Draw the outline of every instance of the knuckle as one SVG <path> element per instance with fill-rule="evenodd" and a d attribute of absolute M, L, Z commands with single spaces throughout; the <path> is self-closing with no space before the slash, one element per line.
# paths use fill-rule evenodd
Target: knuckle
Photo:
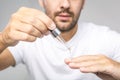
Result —
<path fill-rule="evenodd" d="M 27 7 L 20 7 L 18 11 L 20 11 L 28 9 Z"/>
<path fill-rule="evenodd" d="M 36 21 L 37 20 L 33 17 L 29 17 L 29 23 L 34 24 Z"/>
<path fill-rule="evenodd" d="M 46 23 L 49 28 L 51 22 L 48 18 L 48 20 L 46 20 Z"/>
<path fill-rule="evenodd" d="M 47 32 L 48 30 L 47 26 L 42 22 L 36 22 L 36 26 L 37 30 L 41 32 L 43 34 Z"/>
<path fill-rule="evenodd" d="M 35 37 L 34 36 L 31 40 L 32 43 L 34 41 L 38 38 Z"/>
<path fill-rule="evenodd" d="M 33 31 L 34 30 L 32 25 L 28 25 L 30 26 L 27 26 L 27 33 L 32 33 Z"/>
<path fill-rule="evenodd" d="M 10 33 L 13 31 L 9 32 L 8 31 L 8 36 L 11 37 L 13 36 L 13 33 Z"/>
<path fill-rule="evenodd" d="M 36 37 L 28 35 L 26 35 L 25 37 L 24 35 L 24 40 L 27 41 L 33 42 L 34 41 L 37 39 Z"/>
<path fill-rule="evenodd" d="M 41 20 L 48 28 L 52 26 L 51 25 L 53 22 L 49 17 L 44 14 L 41 13 L 37 18 Z"/>
<path fill-rule="evenodd" d="M 11 31 L 7 33 L 7 37 L 8 41 L 12 40 L 13 41 L 17 40 L 17 38 L 18 34 L 17 36 L 15 31 Z"/>
<path fill-rule="evenodd" d="M 37 31 L 36 33 L 36 37 L 39 37 L 43 34 L 41 32 Z"/>
<path fill-rule="evenodd" d="M 17 13 L 13 13 L 11 16 L 10 21 L 19 21 L 19 19 L 21 16 Z"/>
<path fill-rule="evenodd" d="M 41 29 L 42 34 L 44 34 L 48 31 L 47 28 L 44 27 L 42 28 Z"/>
<path fill-rule="evenodd" d="M 10 22 L 15 22 L 13 23 L 20 22 L 21 15 L 18 13 L 13 13 L 11 16 L 9 23 Z"/>
<path fill-rule="evenodd" d="M 27 34 L 23 36 L 23 40 L 27 41 L 28 39 L 29 41 L 29 35 Z"/>
<path fill-rule="evenodd" d="M 12 29 L 16 27 L 16 22 L 12 21 L 11 20 L 11 24 L 10 22 L 9 25 L 11 28 L 9 29 Z"/>
<path fill-rule="evenodd" d="M 18 14 L 14 13 L 10 16 L 13 18 L 17 16 L 17 15 Z"/>
<path fill-rule="evenodd" d="M 12 23 L 8 24 L 7 28 L 4 30 L 8 33 L 12 33 L 15 29 L 15 25 L 12 21 Z"/>
<path fill-rule="evenodd" d="M 43 35 L 41 31 L 36 30 L 35 35 L 37 37 L 41 37 Z"/>
<path fill-rule="evenodd" d="M 43 38 L 44 37 L 41 33 L 41 35 L 39 35 L 39 38 Z"/>

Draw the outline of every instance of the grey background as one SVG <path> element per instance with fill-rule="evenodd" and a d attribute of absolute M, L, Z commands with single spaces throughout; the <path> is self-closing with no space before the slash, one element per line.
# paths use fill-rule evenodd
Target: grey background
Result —
<path fill-rule="evenodd" d="M 81 15 L 80 21 L 83 21 L 92 22 L 96 24 L 109 26 L 110 28 L 119 32 L 120 32 L 120 15 L 119 17 L 120 11 L 120 4 L 119 6 L 120 0 L 86 0 L 86 3 L 83 11 Z M 35 8 L 40 9 L 38 2 L 38 0 L 1 0 L 0 3 L 0 31 L 2 31 L 7 24 L 9 20 L 11 14 L 15 12 L 22 6 L 31 7 Z M 11 67 L 5 70 L 1 71 L 0 72 L 0 80 L 30 80 L 29 77 L 28 73 L 26 69 L 26 67 L 21 64 L 15 67 L 16 68 Z"/>

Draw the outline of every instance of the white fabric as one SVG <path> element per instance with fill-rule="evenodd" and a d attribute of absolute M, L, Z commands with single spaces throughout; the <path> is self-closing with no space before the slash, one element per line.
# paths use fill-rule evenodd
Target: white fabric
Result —
<path fill-rule="evenodd" d="M 66 45 L 70 48 L 71 51 L 68 50 L 65 46 L 55 39 L 50 35 L 44 37 L 40 39 L 39 37 L 35 42 L 29 43 L 31 42 L 21 42 L 17 45 L 14 47 L 9 47 L 9 49 L 14 57 L 16 61 L 16 64 L 20 63 L 24 63 L 26 65 L 29 72 L 32 77 L 33 80 L 102 80 L 95 75 L 91 73 L 89 73 L 85 74 L 80 72 L 79 70 L 71 69 L 64 63 L 64 59 L 68 57 L 76 57 L 82 55 L 86 55 L 103 54 L 115 60 L 120 61 L 120 34 L 116 33 L 118 32 L 111 31 L 108 27 L 100 26 L 90 23 L 79 23 L 79 25 L 78 30 L 73 38 L 69 41 L 68 41 Z"/>

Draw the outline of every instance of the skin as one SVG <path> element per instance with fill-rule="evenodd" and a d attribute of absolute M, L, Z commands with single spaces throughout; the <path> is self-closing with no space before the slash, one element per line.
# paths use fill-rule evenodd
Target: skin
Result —
<path fill-rule="evenodd" d="M 45 7 L 45 11 L 48 16 L 54 21 L 58 29 L 62 31 L 62 37 L 67 41 L 71 39 L 76 32 L 77 30 L 78 24 L 77 26 L 78 17 L 79 17 L 81 12 L 83 8 L 84 2 L 84 0 L 79 0 L 81 1 L 77 0 L 54 0 L 54 2 L 53 4 L 53 0 L 43 0 L 42 4 L 41 1 L 41 0 L 40 1 L 40 2 L 43 7 L 44 9 Z M 77 5 L 74 5 L 75 4 Z M 66 17 L 63 17 L 64 16 Z M 70 34 L 72 35 L 69 35 Z"/>
<path fill-rule="evenodd" d="M 84 0 L 54 0 L 54 2 L 53 4 L 53 0 L 39 0 L 41 6 L 45 9 L 45 13 L 39 10 L 24 7 L 20 8 L 17 12 L 12 15 L 7 26 L 6 27 L 0 34 L 0 57 L 0 70 L 2 70 L 10 66 L 15 65 L 15 61 L 13 57 L 7 48 L 9 46 L 13 46 L 18 45 L 16 44 L 20 42 L 18 41 L 23 41 L 32 42 L 36 40 L 36 38 L 40 37 L 41 38 L 44 36 L 49 34 L 49 30 L 52 30 L 56 28 L 56 27 L 62 32 L 61 36 L 67 41 L 71 39 L 73 37 L 77 30 L 78 25 L 77 22 L 81 12 L 83 8 L 84 2 Z M 111 80 L 120 79 L 120 78 L 118 74 L 120 74 L 120 63 L 117 62 L 103 55 L 87 55 L 85 56 L 80 56 L 75 58 L 69 59 L 65 59 L 65 63 L 71 68 L 74 69 L 78 69 L 82 72 L 85 73 L 94 73 L 98 76 L 100 77 L 104 80 Z"/>
<path fill-rule="evenodd" d="M 88 55 L 80 56 L 75 58 L 69 59 L 65 59 L 65 62 L 70 68 L 75 69 L 79 69 L 81 72 L 86 73 L 95 73 L 96 75 L 104 80 L 120 80 L 119 73 L 120 75 L 120 63 L 117 62 L 112 60 L 112 59 L 109 58 L 103 55 L 99 55 L 101 54 L 97 55 Z"/>

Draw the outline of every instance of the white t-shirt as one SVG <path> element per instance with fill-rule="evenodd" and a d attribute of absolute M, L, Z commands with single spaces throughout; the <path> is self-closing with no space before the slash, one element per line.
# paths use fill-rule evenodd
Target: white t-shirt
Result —
<path fill-rule="evenodd" d="M 14 57 L 16 61 L 16 64 L 21 63 L 25 64 L 33 80 L 102 80 L 95 75 L 96 74 L 88 73 L 82 73 L 77 69 L 72 69 L 67 66 L 64 62 L 64 59 L 69 57 L 74 58 L 72 57 L 77 57 L 81 55 L 88 55 L 103 54 L 115 60 L 120 61 L 120 34 L 116 32 L 111 30 L 107 27 L 103 26 L 99 26 L 91 23 L 79 23 L 78 29 L 76 33 L 72 39 L 65 44 L 70 48 L 70 51 L 62 44 L 50 35 L 46 36 L 42 38 L 38 38 L 35 42 L 21 42 L 17 45 L 13 47 L 9 47 L 9 49 Z"/>

